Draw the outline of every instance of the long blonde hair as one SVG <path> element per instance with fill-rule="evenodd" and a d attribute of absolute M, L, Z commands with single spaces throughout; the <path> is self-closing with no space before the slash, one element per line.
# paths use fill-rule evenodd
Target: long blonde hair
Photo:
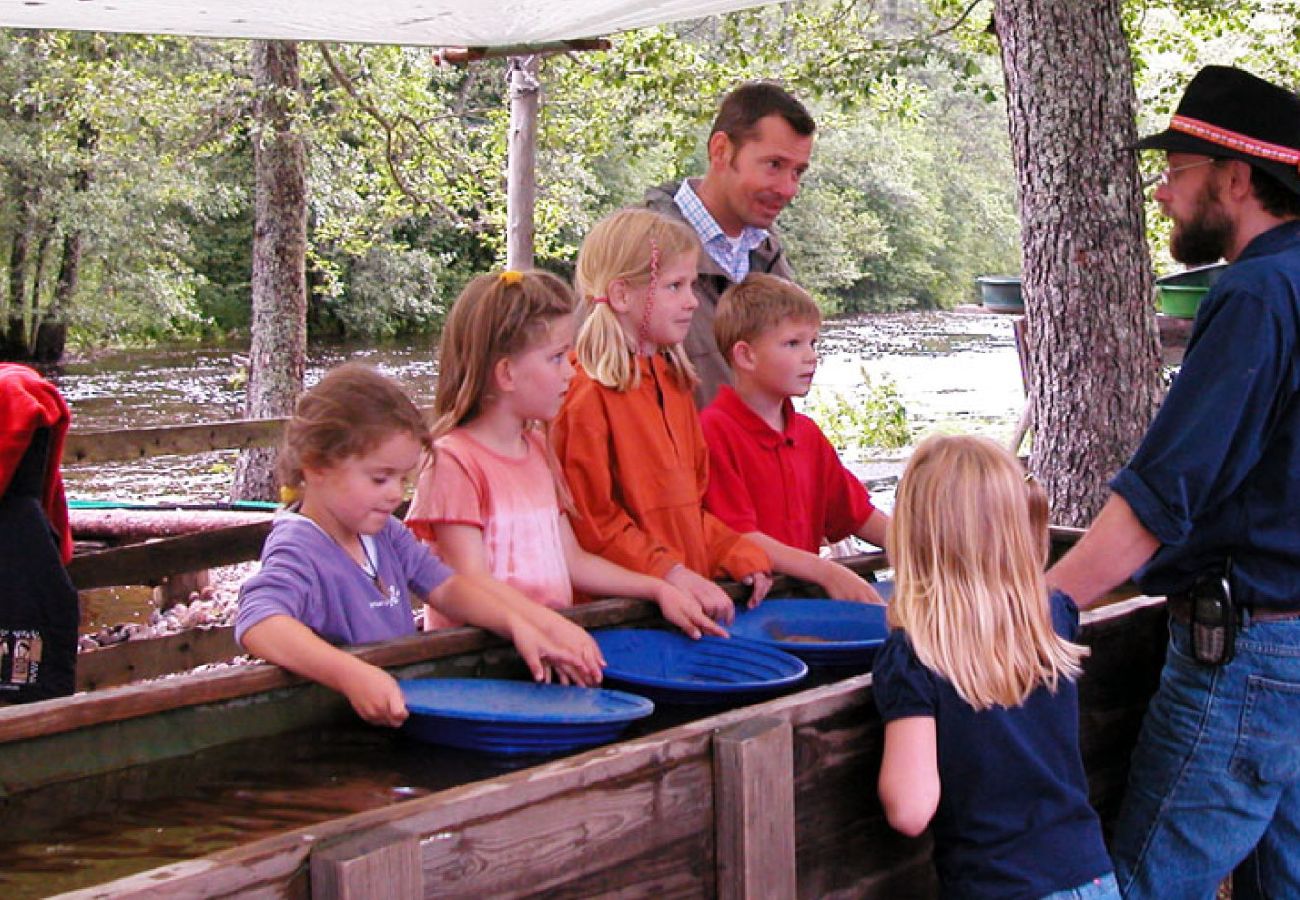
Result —
<path fill-rule="evenodd" d="M 578 255 L 575 283 L 581 300 L 580 315 L 584 317 L 575 344 L 578 361 L 593 379 L 608 388 L 626 392 L 640 384 L 640 368 L 636 361 L 637 345 L 607 301 L 611 284 L 619 280 L 630 286 L 648 285 L 663 268 L 687 253 L 700 253 L 699 239 L 690 225 L 645 208 L 627 208 L 615 212 L 598 222 L 584 240 Z M 699 380 L 681 343 L 661 350 L 680 386 L 691 390 Z"/>
<path fill-rule="evenodd" d="M 545 335 L 553 321 L 572 314 L 575 306 L 574 294 L 563 280 L 541 269 L 523 272 L 507 272 L 479 275 L 468 283 L 454 303 L 443 328 L 438 356 L 439 372 L 435 394 L 433 431 L 436 438 L 474 419 L 481 411 L 492 384 L 492 371 L 498 361 L 522 352 Z"/>
<path fill-rule="evenodd" d="M 899 485 L 887 539 L 896 574 L 896 589 L 888 613 L 890 624 L 904 629 L 920 662 L 949 681 L 961 698 L 977 710 L 1021 705 L 1040 684 L 1055 692 L 1061 678 L 1076 679 L 1088 649 L 1059 637 L 1053 627 L 1043 572 L 1048 554 L 1047 503 L 1041 488 L 1025 475 L 1016 458 L 992 440 L 969 436 L 934 436 L 922 442 L 909 461 Z"/>

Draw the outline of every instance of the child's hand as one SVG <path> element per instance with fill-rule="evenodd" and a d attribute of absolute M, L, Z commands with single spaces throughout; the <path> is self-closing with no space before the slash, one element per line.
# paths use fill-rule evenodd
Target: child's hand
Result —
<path fill-rule="evenodd" d="M 697 603 L 708 617 L 723 624 L 729 624 L 734 620 L 735 610 L 732 600 L 720 586 L 679 563 L 667 573 L 664 580 Z"/>
<path fill-rule="evenodd" d="M 402 693 L 395 679 L 387 671 L 357 659 L 358 664 L 354 672 L 349 672 L 343 692 L 359 716 L 370 724 L 391 727 L 400 726 L 409 715 Z"/>
<path fill-rule="evenodd" d="M 556 613 L 539 607 L 539 610 L 550 614 L 544 617 L 537 617 L 536 622 L 516 621 L 511 630 L 512 640 L 536 681 L 550 683 L 553 674 L 559 683 L 595 686 L 602 681 L 605 661 L 594 639 L 583 629 Z"/>
<path fill-rule="evenodd" d="M 665 581 L 661 581 L 655 597 L 664 618 L 678 627 L 687 635 L 693 639 L 698 639 L 704 633 L 726 638 L 729 634 L 709 616 L 698 599 L 682 591 Z"/>
<path fill-rule="evenodd" d="M 883 601 L 868 582 L 846 567 L 827 558 L 819 570 L 815 581 L 825 590 L 827 598 L 878 604 L 883 604 Z"/>
<path fill-rule="evenodd" d="M 751 594 L 747 606 L 752 609 L 758 606 L 766 596 L 773 583 L 773 576 L 767 572 L 755 572 L 741 579 L 741 583 L 751 587 Z"/>

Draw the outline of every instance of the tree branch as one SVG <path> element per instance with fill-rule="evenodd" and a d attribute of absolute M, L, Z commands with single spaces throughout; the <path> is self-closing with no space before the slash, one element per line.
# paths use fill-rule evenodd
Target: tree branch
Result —
<path fill-rule="evenodd" d="M 400 127 L 404 124 L 413 129 L 419 139 L 435 150 L 443 149 L 415 119 L 405 114 L 400 114 L 396 121 L 390 119 L 370 100 L 362 95 L 353 81 L 336 61 L 327 44 L 318 42 L 317 46 L 334 80 L 362 111 L 376 122 L 385 133 L 384 159 L 390 175 L 399 192 L 417 206 L 427 206 L 438 210 L 456 225 L 474 231 L 481 231 L 486 227 L 483 223 L 466 217 L 436 197 L 419 191 L 409 183 L 401 168 L 402 156 L 400 149 Z"/>

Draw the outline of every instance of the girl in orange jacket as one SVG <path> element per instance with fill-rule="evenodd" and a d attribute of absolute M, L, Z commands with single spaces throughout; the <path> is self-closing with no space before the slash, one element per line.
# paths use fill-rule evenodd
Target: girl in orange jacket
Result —
<path fill-rule="evenodd" d="M 751 586 L 750 606 L 761 601 L 771 584 L 770 562 L 763 551 L 704 510 L 702 500 L 707 483 L 707 453 L 691 391 L 697 377 L 681 345 L 698 302 L 692 290 L 700 245 L 692 228 L 646 209 L 625 209 L 599 222 L 583 243 L 577 265 L 577 285 L 586 315 L 576 341 L 577 371 L 551 433 L 579 514 L 572 523 L 582 547 L 627 568 L 662 578 L 698 600 L 715 619 L 729 623 L 735 614 L 730 599 L 711 579 L 727 577 Z"/>

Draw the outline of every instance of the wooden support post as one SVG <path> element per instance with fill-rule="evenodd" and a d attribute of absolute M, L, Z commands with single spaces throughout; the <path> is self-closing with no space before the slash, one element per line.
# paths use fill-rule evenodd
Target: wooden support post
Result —
<path fill-rule="evenodd" d="M 419 842 L 416 835 L 388 827 L 380 827 L 324 844 L 313 851 L 310 858 L 311 896 L 314 900 L 369 900 L 380 897 L 390 900 L 420 900 L 423 896 L 423 880 Z"/>
<path fill-rule="evenodd" d="M 1033 409 L 1034 401 L 1032 387 L 1032 370 L 1029 357 L 1029 340 L 1026 316 L 1017 316 L 1013 323 L 1013 333 L 1026 401 L 1014 433 L 1008 444 L 1008 449 L 1015 455 L 1019 456 L 1021 447 L 1027 434 L 1033 425 Z"/>
<path fill-rule="evenodd" d="M 796 896 L 795 834 L 792 728 L 787 720 L 762 716 L 717 732 L 714 737 L 714 799 L 715 804 L 717 896 L 723 900 L 766 897 L 791 898 Z"/>
<path fill-rule="evenodd" d="M 529 55 L 510 58 L 510 120 L 508 144 L 507 183 L 507 268 L 520 271 L 534 267 L 534 219 L 536 188 L 535 167 L 537 124 L 540 88 L 538 75 L 540 55 Z"/>

